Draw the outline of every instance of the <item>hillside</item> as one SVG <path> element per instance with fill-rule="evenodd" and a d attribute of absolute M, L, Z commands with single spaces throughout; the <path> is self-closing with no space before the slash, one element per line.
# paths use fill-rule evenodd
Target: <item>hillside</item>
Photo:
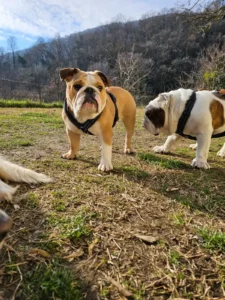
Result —
<path fill-rule="evenodd" d="M 25 92 L 32 89 L 34 96 L 39 94 L 39 86 L 41 86 L 42 97 L 45 101 L 58 100 L 64 98 L 64 86 L 59 79 L 58 72 L 60 68 L 69 66 L 78 67 L 85 70 L 91 70 L 98 69 L 104 72 L 111 79 L 112 83 L 125 87 L 135 94 L 137 100 L 143 102 L 149 101 L 149 96 L 182 86 L 196 88 L 201 88 L 198 78 L 202 77 L 197 73 L 202 67 L 202 59 L 210 48 L 216 48 L 221 51 L 225 38 L 225 20 L 218 21 L 208 30 L 203 33 L 200 29 L 202 24 L 201 19 L 193 24 L 194 14 L 179 14 L 171 10 L 169 13 L 144 18 L 138 21 L 126 22 L 115 22 L 89 30 L 73 34 L 63 38 L 59 36 L 47 43 L 40 38 L 34 46 L 16 54 L 14 63 L 10 54 L 0 56 L 0 77 L 30 83 L 30 87 L 20 87 L 19 84 L 13 85 L 4 83 L 5 91 L 1 96 L 5 98 L 10 97 L 14 89 L 21 89 L 25 91 L 18 93 L 13 97 L 23 98 Z"/>

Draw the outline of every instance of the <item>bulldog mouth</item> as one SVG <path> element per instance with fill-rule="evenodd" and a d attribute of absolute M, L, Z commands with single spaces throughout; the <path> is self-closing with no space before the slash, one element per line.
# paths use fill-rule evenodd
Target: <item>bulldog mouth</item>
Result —
<path fill-rule="evenodd" d="M 82 105 L 83 106 L 86 104 L 93 104 L 96 108 L 97 110 L 98 108 L 98 104 L 96 100 L 97 99 L 91 98 L 93 97 L 89 97 L 85 99 Z"/>

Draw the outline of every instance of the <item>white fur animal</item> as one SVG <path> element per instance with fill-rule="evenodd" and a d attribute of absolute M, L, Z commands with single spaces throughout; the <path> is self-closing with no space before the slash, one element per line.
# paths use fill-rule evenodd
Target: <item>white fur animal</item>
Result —
<path fill-rule="evenodd" d="M 192 166 L 194 167 L 206 169 L 210 168 L 209 164 L 207 163 L 208 153 L 211 141 L 211 136 L 225 131 L 225 99 L 218 97 L 219 94 L 212 91 L 207 91 L 205 90 L 196 92 L 196 101 L 182 133 L 196 137 L 197 141 L 196 145 L 191 146 L 196 149 L 196 156 L 192 162 Z M 153 148 L 153 151 L 159 153 L 168 153 L 181 137 L 181 136 L 175 133 L 177 129 L 178 122 L 187 101 L 193 93 L 193 90 L 180 88 L 180 89 L 161 94 L 147 105 L 143 124 L 145 128 L 153 134 L 157 135 L 162 132 L 166 134 L 170 135 L 162 146 L 157 146 Z M 217 154 L 218 155 L 224 157 L 225 155 L 225 144 Z"/>
<path fill-rule="evenodd" d="M 5 180 L 9 181 L 8 180 L 16 182 L 37 183 L 46 183 L 52 181 L 49 177 L 45 175 L 17 165 L 7 161 L 1 157 L 0 156 L 0 201 L 3 200 L 11 200 L 13 195 L 16 191 L 18 187 L 12 187 L 7 184 L 1 180 L 1 179 Z"/>

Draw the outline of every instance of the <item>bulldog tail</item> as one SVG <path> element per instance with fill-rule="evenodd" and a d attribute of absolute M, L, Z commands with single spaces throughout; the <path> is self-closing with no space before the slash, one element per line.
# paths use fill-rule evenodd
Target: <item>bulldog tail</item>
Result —
<path fill-rule="evenodd" d="M 7 161 L 0 157 L 0 178 L 4 180 L 9 180 L 17 182 L 36 183 L 46 183 L 51 182 L 51 178 L 41 173 L 38 173 L 29 169 L 22 167 Z"/>

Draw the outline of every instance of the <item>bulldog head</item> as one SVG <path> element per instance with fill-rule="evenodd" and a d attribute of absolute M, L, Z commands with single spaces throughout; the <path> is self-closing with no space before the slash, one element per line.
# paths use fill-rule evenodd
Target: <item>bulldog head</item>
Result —
<path fill-rule="evenodd" d="M 11 229 L 12 225 L 12 221 L 11 219 L 4 211 L 0 210 L 0 248 L 1 248 L 3 241 L 7 234 L 10 229 Z"/>
<path fill-rule="evenodd" d="M 99 114 L 104 109 L 106 102 L 106 92 L 105 87 L 110 86 L 107 77 L 103 73 L 99 71 L 89 72 L 84 72 L 77 68 L 66 68 L 60 70 L 60 74 L 61 80 L 65 81 L 67 86 L 66 90 L 66 94 L 68 105 L 74 114 L 75 118 L 84 120 L 93 118 Z"/>
<path fill-rule="evenodd" d="M 168 110 L 170 98 L 170 94 L 168 93 L 163 93 L 158 95 L 158 97 L 153 100 L 149 102 L 145 109 L 145 113 L 143 125 L 146 129 L 152 133 L 152 134 L 157 135 L 161 132 L 168 133 L 167 122 L 168 124 Z"/>

